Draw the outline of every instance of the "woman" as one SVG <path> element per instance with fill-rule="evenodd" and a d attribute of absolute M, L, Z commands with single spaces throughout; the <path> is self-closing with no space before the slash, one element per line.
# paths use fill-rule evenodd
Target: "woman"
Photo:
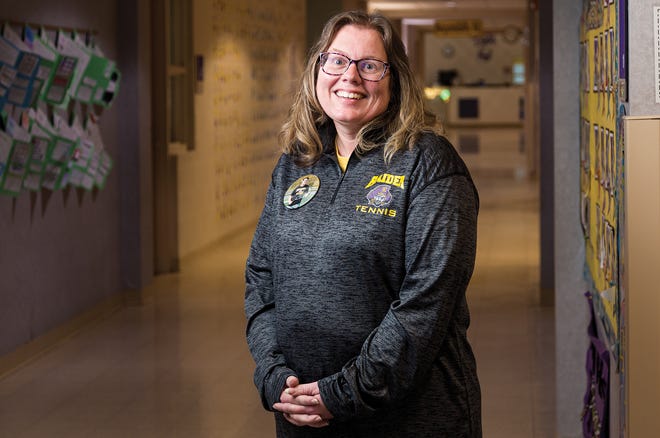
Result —
<path fill-rule="evenodd" d="M 465 293 L 474 266 L 478 197 L 468 171 L 451 145 L 433 130 L 434 119 L 424 108 L 422 93 L 416 85 L 401 41 L 385 17 L 350 11 L 333 17 L 326 25 L 305 69 L 302 85 L 279 138 L 285 151 L 274 170 L 265 205 L 254 237 L 246 267 L 247 340 L 256 364 L 254 379 L 265 408 L 275 411 L 277 437 L 481 437 L 480 392 L 474 357 L 465 334 L 470 322 Z M 310 189 L 300 200 L 294 193 L 304 180 Z"/>

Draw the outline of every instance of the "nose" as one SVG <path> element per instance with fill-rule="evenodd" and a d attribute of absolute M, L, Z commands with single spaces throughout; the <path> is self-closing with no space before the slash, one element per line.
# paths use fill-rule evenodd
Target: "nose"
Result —
<path fill-rule="evenodd" d="M 357 64 L 356 62 L 351 60 L 347 69 L 343 74 L 343 76 L 347 77 L 350 81 L 355 82 L 359 82 L 361 81 L 361 77 L 358 70 Z"/>

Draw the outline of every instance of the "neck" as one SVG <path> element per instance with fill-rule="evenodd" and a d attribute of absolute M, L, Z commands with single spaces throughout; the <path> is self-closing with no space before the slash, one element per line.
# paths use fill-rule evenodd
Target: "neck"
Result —
<path fill-rule="evenodd" d="M 347 157 L 351 155 L 355 148 L 357 144 L 356 137 L 355 135 L 348 135 L 345 133 L 340 133 L 338 130 L 335 142 L 335 144 L 340 156 Z"/>

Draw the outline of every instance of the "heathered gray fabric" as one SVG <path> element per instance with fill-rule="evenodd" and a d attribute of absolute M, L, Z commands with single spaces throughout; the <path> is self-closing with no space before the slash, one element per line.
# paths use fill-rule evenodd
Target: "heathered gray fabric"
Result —
<path fill-rule="evenodd" d="M 398 153 L 386 167 L 381 147 L 361 157 L 352 156 L 343 175 L 335 158 L 331 135 L 323 137 L 327 152 L 313 167 L 299 168 L 287 154 L 282 156 L 274 171 L 265 206 L 254 237 L 247 263 L 245 303 L 248 345 L 257 365 L 254 380 L 265 408 L 271 410 L 283 390 L 287 376 L 297 375 L 301 382 L 318 381 L 323 401 L 335 417 L 327 428 L 316 429 L 292 425 L 276 412 L 277 437 L 337 437 L 366 438 L 398 437 L 469 438 L 481 437 L 480 391 L 474 357 L 466 337 L 469 315 L 465 293 L 475 262 L 478 197 L 466 167 L 451 145 L 442 137 L 426 133 L 412 150 Z M 296 179 L 311 173 L 320 179 L 320 190 L 308 204 L 289 211 L 282 202 L 286 191 Z M 382 183 L 392 196 L 390 205 L 369 209 L 366 194 Z M 385 176 L 371 186 L 372 178 L 383 175 L 404 176 L 403 180 Z"/>

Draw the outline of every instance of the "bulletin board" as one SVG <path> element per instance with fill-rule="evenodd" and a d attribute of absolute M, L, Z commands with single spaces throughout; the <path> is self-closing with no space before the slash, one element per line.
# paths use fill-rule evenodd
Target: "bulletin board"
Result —
<path fill-rule="evenodd" d="M 622 306 L 624 299 L 620 286 L 620 275 L 623 268 L 620 253 L 620 217 L 623 205 L 623 159 L 624 149 L 622 121 L 627 109 L 627 69 L 626 32 L 627 0 L 584 0 L 580 32 L 580 208 L 586 260 L 585 275 L 594 297 L 594 307 L 606 341 L 619 367 L 621 363 L 621 348 Z"/>

